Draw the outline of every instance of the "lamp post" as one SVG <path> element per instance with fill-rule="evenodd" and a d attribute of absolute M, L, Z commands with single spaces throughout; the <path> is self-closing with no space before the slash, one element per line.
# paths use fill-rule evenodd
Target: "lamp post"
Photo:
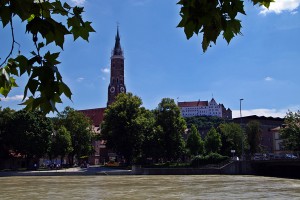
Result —
<path fill-rule="evenodd" d="M 243 131 L 242 126 L 242 111 L 241 109 L 242 101 L 245 100 L 241 98 L 240 101 L 240 124 L 242 131 Z M 244 141 L 244 133 L 243 133 L 242 142 L 242 153 L 241 160 L 245 159 L 244 158 L 244 143 L 243 145 Z"/>

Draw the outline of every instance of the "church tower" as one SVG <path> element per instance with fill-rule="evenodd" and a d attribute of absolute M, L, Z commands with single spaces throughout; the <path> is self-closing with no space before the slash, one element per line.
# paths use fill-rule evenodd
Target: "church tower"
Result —
<path fill-rule="evenodd" d="M 111 62 L 111 68 L 110 83 L 108 87 L 108 99 L 107 106 L 108 106 L 115 101 L 116 96 L 120 93 L 126 93 L 126 89 L 124 81 L 124 58 L 123 51 L 121 47 L 120 40 L 119 31 L 117 27 L 117 34 L 115 38 L 115 45 L 113 51 L 112 49 Z"/>

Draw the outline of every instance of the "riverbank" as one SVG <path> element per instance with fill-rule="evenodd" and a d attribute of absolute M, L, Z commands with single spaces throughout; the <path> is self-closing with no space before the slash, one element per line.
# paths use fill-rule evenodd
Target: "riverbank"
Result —
<path fill-rule="evenodd" d="M 131 175 L 131 170 L 117 169 L 108 168 L 100 166 L 91 166 L 88 168 L 82 168 L 78 167 L 61 169 L 53 170 L 44 170 L 24 171 L 4 171 L 0 172 L 0 177 L 15 176 L 83 176 L 104 175 Z"/>

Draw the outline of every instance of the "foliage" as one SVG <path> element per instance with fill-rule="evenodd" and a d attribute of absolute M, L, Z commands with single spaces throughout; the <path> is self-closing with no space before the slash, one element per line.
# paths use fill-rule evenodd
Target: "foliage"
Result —
<path fill-rule="evenodd" d="M 91 22 L 82 20 L 83 7 L 72 7 L 68 4 L 57 0 L 53 1 L 35 0 L 0 0 L 0 17 L 3 27 L 9 26 L 11 30 L 12 42 L 11 47 L 6 58 L 1 60 L 0 67 L 0 94 L 6 97 L 12 88 L 17 86 L 15 77 L 21 76 L 26 74 L 29 78 L 24 90 L 23 105 L 26 105 L 25 109 L 32 110 L 38 108 L 45 113 L 56 110 L 55 103 L 61 103 L 61 95 L 63 94 L 70 99 L 72 94 L 68 86 L 63 81 L 57 66 L 60 62 L 58 60 L 59 52 L 51 53 L 43 48 L 53 43 L 63 49 L 63 45 L 65 41 L 65 37 L 69 34 L 73 35 L 75 41 L 79 37 L 87 41 L 89 37 L 89 33 L 95 31 L 91 26 Z M 26 33 L 30 34 L 35 48 L 28 57 L 22 55 L 20 49 L 21 45 L 15 40 L 14 33 L 14 26 L 15 18 L 19 18 L 22 22 L 26 24 Z M 15 44 L 19 44 L 19 54 L 16 58 L 12 58 Z M 26 101 L 29 91 L 31 94 Z"/>
<path fill-rule="evenodd" d="M 74 110 L 73 108 L 67 107 L 66 107 L 63 112 L 62 112 L 58 115 L 58 119 L 60 120 L 61 125 L 63 125 L 71 135 L 71 136 L 73 151 L 70 152 L 69 157 L 71 158 L 70 163 L 70 164 L 74 164 L 72 158 L 76 155 L 78 159 L 79 158 L 83 156 L 87 156 L 91 154 L 93 150 L 92 143 L 92 139 L 94 138 L 94 134 L 92 130 L 92 124 L 90 120 L 83 114 Z"/>
<path fill-rule="evenodd" d="M 63 126 L 61 126 L 54 134 L 52 140 L 50 152 L 50 154 L 54 156 L 55 157 L 61 156 L 61 162 L 65 155 L 67 155 L 73 151 L 71 133 Z"/>
<path fill-rule="evenodd" d="M 286 150 L 299 151 L 300 151 L 300 111 L 298 111 L 294 113 L 290 111 L 286 114 L 284 121 L 284 126 L 280 131 L 280 135 L 283 140 L 283 145 Z"/>
<path fill-rule="evenodd" d="M 191 132 L 187 139 L 186 146 L 189 150 L 191 155 L 196 155 L 205 153 L 204 152 L 204 142 L 201 137 L 195 125 L 192 125 L 191 130 Z"/>
<path fill-rule="evenodd" d="M 5 135 L 7 144 L 10 150 L 12 150 L 16 153 L 19 153 L 26 156 L 28 158 L 39 158 L 46 154 L 50 146 L 51 136 L 53 132 L 53 127 L 51 122 L 49 119 L 42 115 L 42 113 L 37 111 L 32 112 L 32 111 L 28 112 L 24 110 L 22 110 L 14 113 L 13 117 L 9 122 L 7 135 Z"/>
<path fill-rule="evenodd" d="M 154 112 L 148 110 L 144 110 L 142 113 L 147 121 L 145 125 L 144 137 L 144 141 L 142 145 L 142 156 L 145 163 L 147 158 L 152 158 L 153 160 L 157 160 L 162 157 L 161 156 L 161 152 L 163 151 L 162 146 L 161 139 L 163 135 L 163 132 L 161 127 L 160 126 L 156 126 L 156 120 L 154 114 Z"/>
<path fill-rule="evenodd" d="M 217 153 L 209 153 L 208 155 L 204 156 L 202 155 L 194 157 L 191 162 L 191 166 L 194 167 L 198 167 L 202 165 L 213 164 L 218 164 L 225 161 L 229 159 L 229 157 L 227 156 L 223 156 Z"/>
<path fill-rule="evenodd" d="M 225 124 L 221 124 L 218 128 L 220 135 L 221 133 L 222 142 L 222 146 L 221 151 L 223 155 L 231 156 L 231 150 L 235 150 L 236 155 L 241 155 L 242 153 L 242 143 L 245 144 L 246 139 L 242 129 L 240 125 L 235 123 L 227 123 Z M 246 145 L 244 145 L 245 148 Z"/>
<path fill-rule="evenodd" d="M 161 153 L 162 157 L 164 157 L 167 161 L 176 160 L 181 156 L 184 151 L 184 145 L 185 147 L 184 141 L 182 135 L 186 128 L 186 123 L 183 117 L 181 116 L 179 107 L 176 104 L 173 99 L 167 98 L 163 98 L 156 109 L 154 111 L 156 119 L 156 125 L 162 128 L 162 138 L 160 139 L 162 146 L 163 151 Z"/>
<path fill-rule="evenodd" d="M 178 26 L 184 29 L 187 39 L 191 38 L 195 34 L 203 33 L 202 44 L 202 48 L 204 52 L 205 52 L 212 42 L 216 44 L 217 39 L 222 32 L 223 37 L 227 42 L 229 44 L 232 38 L 237 35 L 241 33 L 241 21 L 236 17 L 240 14 L 246 15 L 243 4 L 244 0 L 181 0 L 177 3 L 181 6 L 180 15 L 182 18 Z M 254 5 L 259 4 L 260 6 L 264 6 L 268 8 L 270 4 L 274 0 L 251 0 Z"/>
<path fill-rule="evenodd" d="M 7 130 L 9 123 L 12 118 L 15 111 L 9 108 L 6 108 L 2 109 L 1 105 L 0 108 L 0 158 L 7 158 L 9 155 L 8 148 L 5 140 L 6 140 L 5 136 L 9 133 L 6 132 L 9 130 Z"/>
<path fill-rule="evenodd" d="M 185 118 L 186 122 L 188 127 L 192 127 L 190 126 L 194 125 L 196 126 L 198 130 L 209 129 L 212 127 L 214 127 L 216 128 L 221 124 L 226 122 L 226 120 L 222 118 L 214 116 L 195 116 L 193 117 L 189 117 Z"/>
<path fill-rule="evenodd" d="M 261 151 L 261 146 L 260 148 L 261 140 L 261 132 L 260 123 L 257 121 L 253 120 L 253 121 L 248 122 L 246 126 L 246 132 L 248 144 L 249 144 L 250 152 L 253 156 L 253 154 Z"/>
<path fill-rule="evenodd" d="M 207 153 L 215 153 L 219 152 L 222 145 L 221 136 L 216 130 L 216 129 L 212 127 L 207 134 L 204 141 L 205 141 L 205 148 Z"/>
<path fill-rule="evenodd" d="M 115 103 L 113 103 L 105 110 L 104 119 L 101 125 L 101 138 L 108 141 L 106 144 L 107 148 L 115 150 L 118 154 L 124 156 L 127 164 L 131 164 L 132 160 L 141 157 L 142 146 L 146 132 L 151 131 L 151 127 L 146 116 L 150 116 L 148 112 L 141 108 L 142 101 L 139 97 L 135 96 L 131 93 L 122 93 L 117 96 Z"/>

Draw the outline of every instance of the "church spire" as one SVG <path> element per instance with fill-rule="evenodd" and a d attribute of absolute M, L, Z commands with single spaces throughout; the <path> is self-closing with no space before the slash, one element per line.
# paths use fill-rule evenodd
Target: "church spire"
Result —
<path fill-rule="evenodd" d="M 117 55 L 123 56 L 123 51 L 120 44 L 119 28 L 117 25 L 117 34 L 115 38 L 115 46 L 112 53 L 112 56 Z"/>

